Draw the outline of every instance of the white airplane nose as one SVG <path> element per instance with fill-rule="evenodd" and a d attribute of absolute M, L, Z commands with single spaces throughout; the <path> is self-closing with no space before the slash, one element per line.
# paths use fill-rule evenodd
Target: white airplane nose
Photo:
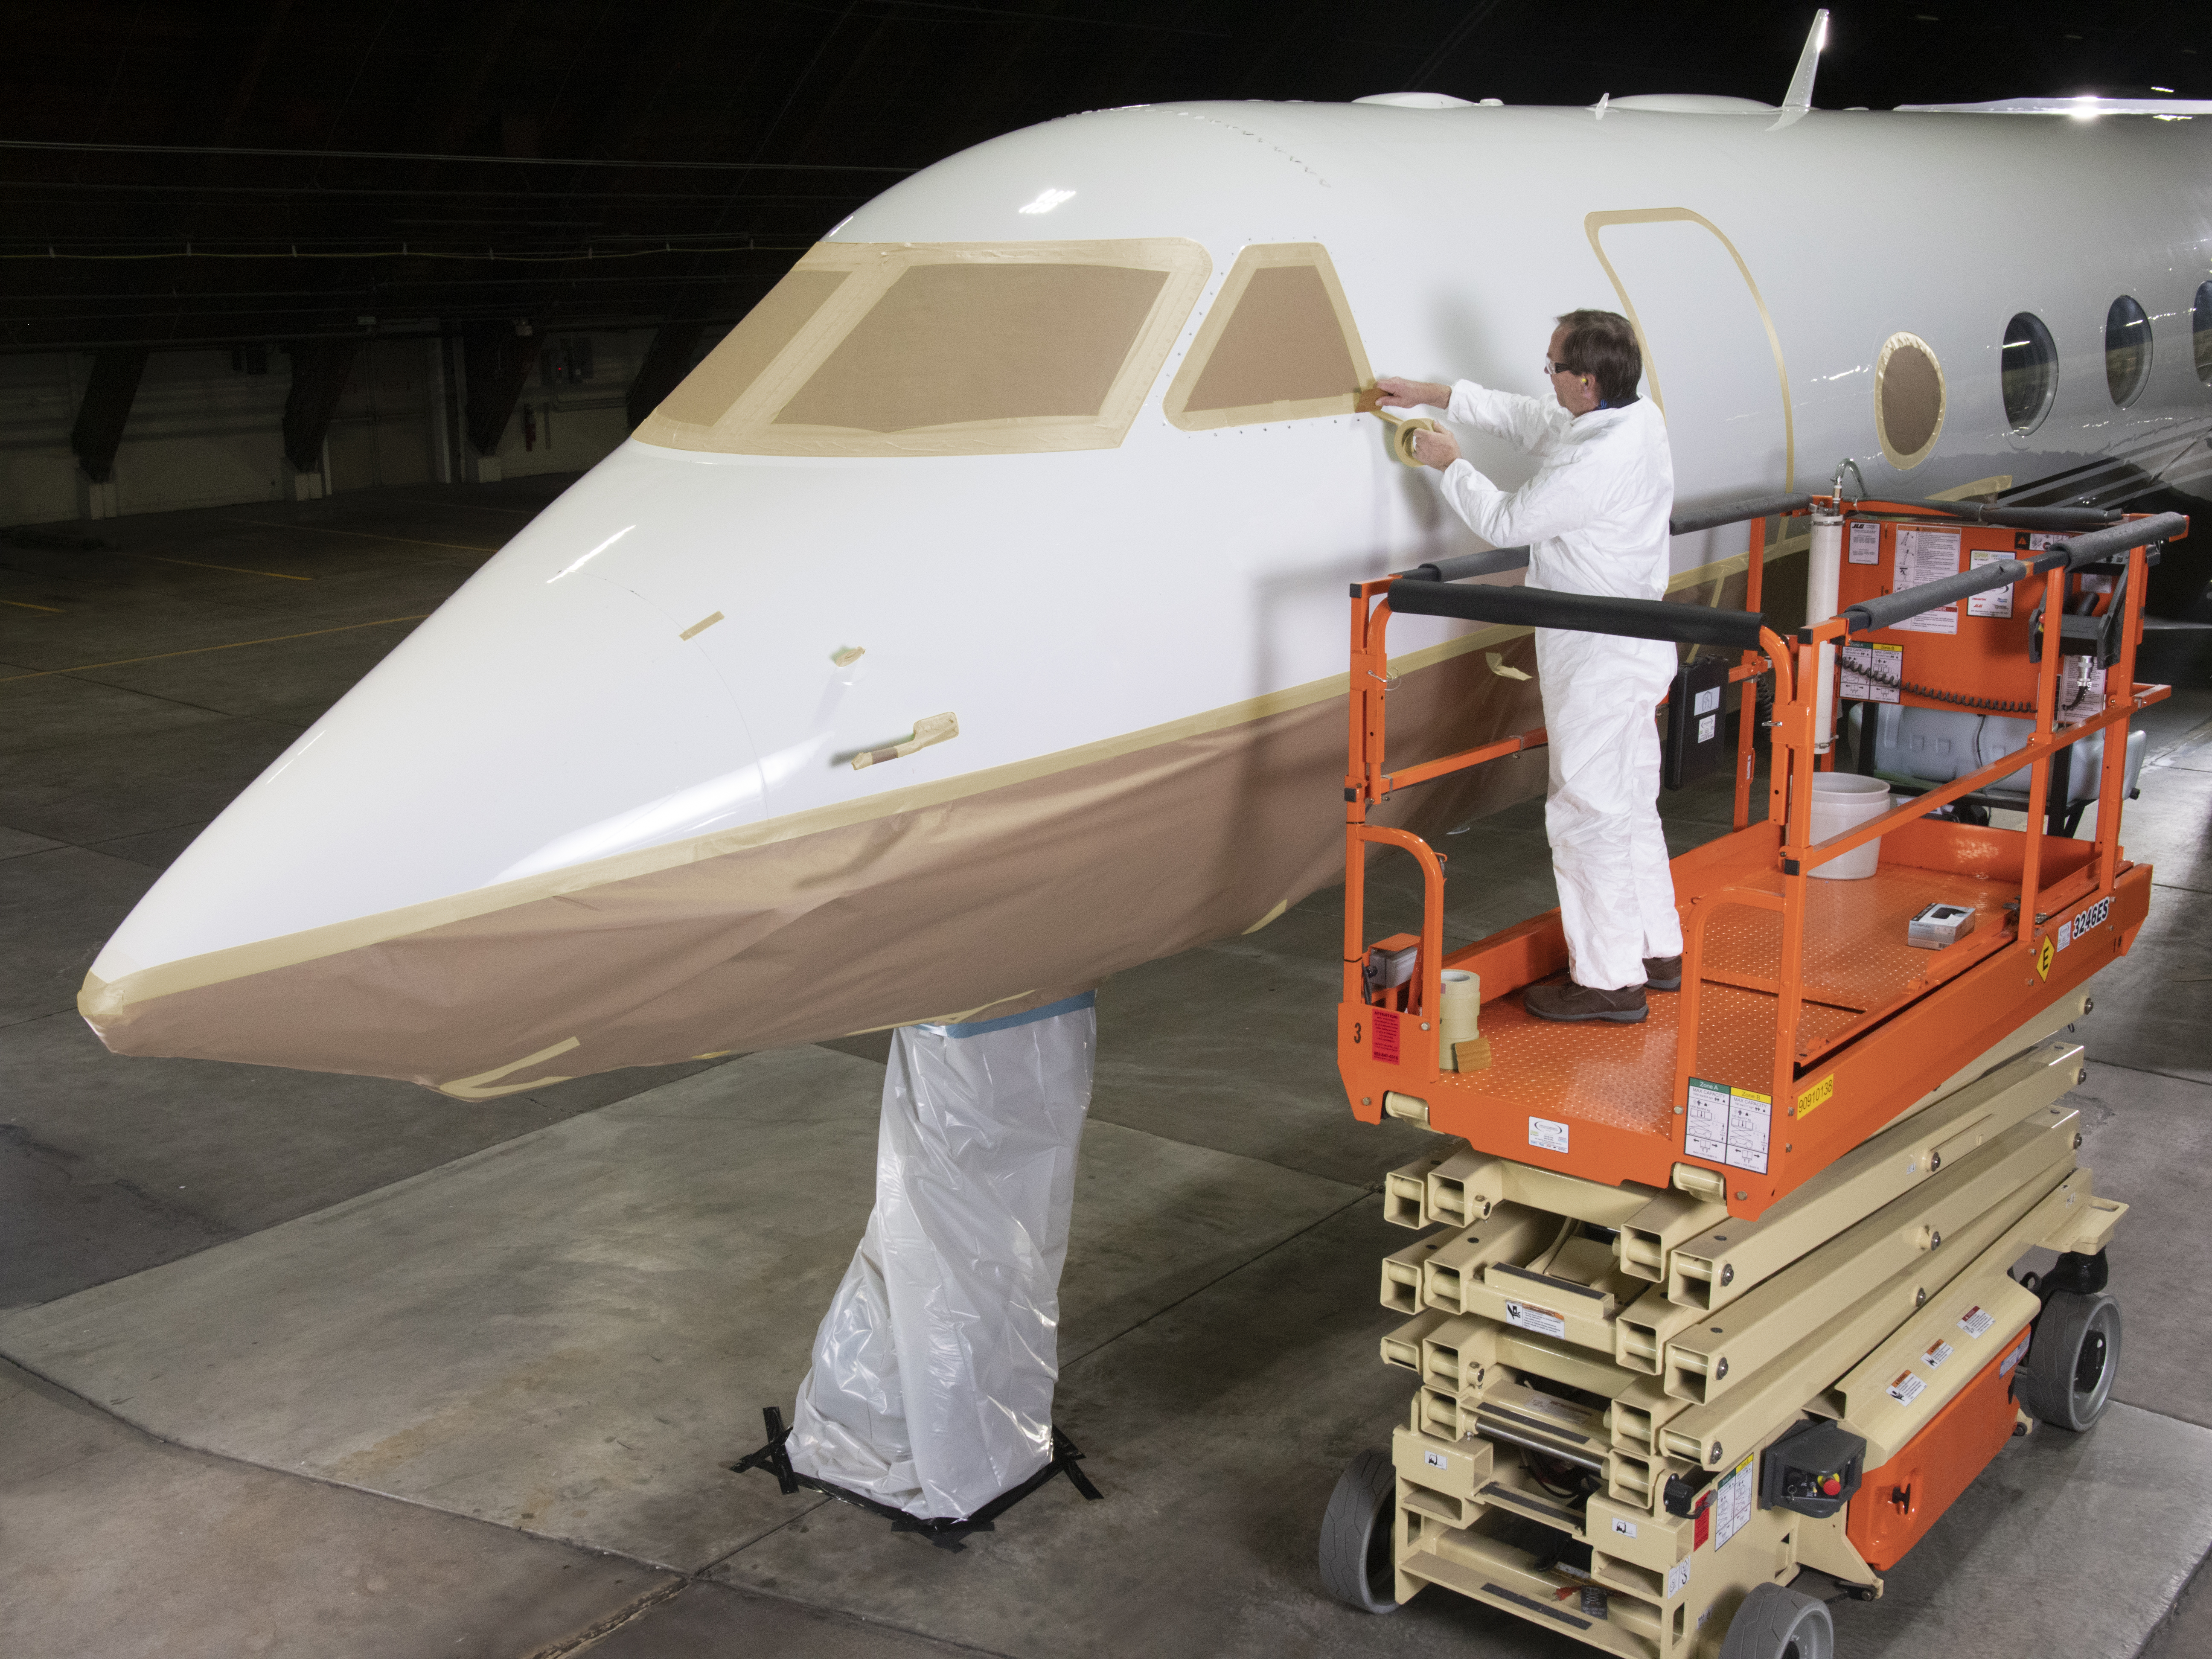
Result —
<path fill-rule="evenodd" d="M 736 703 L 690 633 L 697 618 L 676 619 L 588 568 L 594 551 L 653 532 L 650 525 L 626 523 L 545 576 L 544 548 L 514 544 L 408 638 L 241 794 L 165 874 L 106 946 L 92 969 L 101 980 L 471 894 L 488 885 L 759 817 L 763 788 L 750 740 Z M 587 509 L 535 539 L 578 541 L 597 529 Z"/>
<path fill-rule="evenodd" d="M 565 872 L 623 854 L 758 822 L 766 811 L 767 780 L 740 708 L 700 637 L 731 618 L 670 615 L 614 572 L 698 556 L 680 544 L 696 526 L 660 513 L 651 465 L 607 466 L 580 483 L 485 566 L 251 785 L 161 877 L 95 960 L 79 1006 L 118 1050 L 302 1063 L 287 1030 L 323 1025 L 314 1045 L 353 1050 L 353 1069 L 450 1079 L 449 1013 L 472 1000 L 471 951 L 455 945 L 446 978 L 364 998 L 362 955 L 430 939 L 558 890 Z M 423 1036 L 421 1063 L 394 1063 L 390 1044 L 408 1027 Z M 307 983 L 348 959 L 346 994 Z M 499 1049 L 480 1009 L 458 1023 Z M 331 1021 L 359 1028 L 357 1042 L 326 1030 Z"/>

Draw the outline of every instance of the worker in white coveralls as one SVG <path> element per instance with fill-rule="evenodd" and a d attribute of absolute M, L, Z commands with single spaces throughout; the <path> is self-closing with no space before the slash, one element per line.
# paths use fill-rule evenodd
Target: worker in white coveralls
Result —
<path fill-rule="evenodd" d="M 1464 459 L 1450 434 L 1423 432 L 1414 440 L 1419 459 L 1441 473 L 1443 495 L 1474 532 L 1496 547 L 1528 545 L 1528 587 L 1582 594 L 1658 601 L 1667 592 L 1673 473 L 1663 416 L 1636 394 L 1643 362 L 1632 324 L 1614 313 L 1578 309 L 1558 318 L 1543 367 L 1553 395 L 1549 402 L 1460 381 L 1452 386 L 1384 377 L 1376 385 L 1382 406 L 1443 409 L 1450 420 L 1509 441 L 1539 459 L 1538 472 L 1516 491 L 1504 492 Z M 1534 639 L 1550 760 L 1546 818 L 1570 960 L 1570 981 L 1530 986 L 1523 999 L 1530 1014 L 1550 1020 L 1638 1022 L 1647 1018 L 1647 991 L 1680 989 L 1681 939 L 1668 857 L 1656 808 L 1661 757 L 1654 712 L 1677 671 L 1676 648 L 1668 642 L 1539 628 Z"/>

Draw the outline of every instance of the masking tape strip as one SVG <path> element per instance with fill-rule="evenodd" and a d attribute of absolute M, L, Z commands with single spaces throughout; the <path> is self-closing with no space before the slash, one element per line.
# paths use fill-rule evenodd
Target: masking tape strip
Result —
<path fill-rule="evenodd" d="M 568 1077 L 544 1077 L 501 1085 L 498 1080 L 580 1047 L 580 1039 L 573 1037 L 498 1067 L 440 1085 L 441 1091 L 461 1099 L 482 1101 L 571 1080 Z"/>
<path fill-rule="evenodd" d="M 688 641 L 720 621 L 725 620 L 724 613 L 717 611 L 683 631 L 679 635 L 680 640 Z"/>
<path fill-rule="evenodd" d="M 902 744 L 855 754 L 850 763 L 854 771 L 908 756 L 922 749 L 950 740 L 960 734 L 956 714 L 947 713 L 921 718 L 915 723 L 914 735 Z"/>

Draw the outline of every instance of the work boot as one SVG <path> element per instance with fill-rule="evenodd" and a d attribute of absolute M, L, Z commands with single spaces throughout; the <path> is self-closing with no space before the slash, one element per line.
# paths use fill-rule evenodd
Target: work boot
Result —
<path fill-rule="evenodd" d="M 1643 957 L 1643 965 L 1646 976 L 1645 990 L 1650 991 L 1678 992 L 1681 981 L 1681 957 L 1679 953 L 1667 957 Z"/>
<path fill-rule="evenodd" d="M 1524 1005 L 1528 1013 L 1537 1018 L 1561 1022 L 1600 1020 L 1614 1023 L 1639 1023 L 1649 1014 L 1645 990 L 1642 985 L 1613 991 L 1586 987 L 1570 980 L 1562 983 L 1532 985 L 1524 993 Z"/>

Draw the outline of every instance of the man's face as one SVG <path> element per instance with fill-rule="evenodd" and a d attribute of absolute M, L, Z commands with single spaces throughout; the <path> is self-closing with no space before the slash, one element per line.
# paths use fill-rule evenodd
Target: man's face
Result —
<path fill-rule="evenodd" d="M 1565 324 L 1556 327 L 1547 346 L 1546 367 L 1557 402 L 1571 414 L 1581 415 L 1595 409 L 1599 400 L 1594 386 L 1585 384 L 1585 377 L 1566 371 L 1560 363 L 1569 331 Z"/>

